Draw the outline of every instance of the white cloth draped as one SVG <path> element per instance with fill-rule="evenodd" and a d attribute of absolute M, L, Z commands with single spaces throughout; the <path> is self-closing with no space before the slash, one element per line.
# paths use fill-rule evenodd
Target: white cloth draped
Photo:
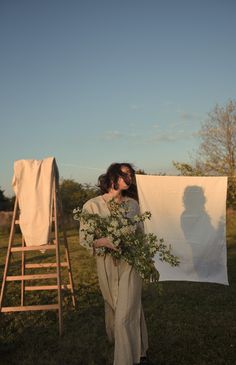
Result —
<path fill-rule="evenodd" d="M 156 266 L 160 273 L 160 280 L 181 280 L 218 283 L 228 285 L 227 269 L 225 225 L 226 221 L 226 207 L 227 177 L 198 177 L 164 176 L 136 175 L 140 205 L 141 212 L 148 211 L 152 213 L 151 221 L 145 222 L 145 231 L 148 233 L 154 233 L 172 247 L 173 254 L 179 257 L 181 264 L 177 267 L 172 267 L 168 264 L 160 261 L 157 256 L 155 261 Z"/>
<path fill-rule="evenodd" d="M 25 240 L 26 246 L 35 246 L 47 244 L 50 238 L 51 218 L 51 213 L 53 198 L 52 194 L 53 180 L 54 176 L 56 177 L 56 181 L 58 181 L 58 172 L 55 158 L 50 157 L 42 160 L 18 160 L 14 162 L 14 174 L 12 184 L 19 203 L 20 213 L 19 222 L 21 230 Z"/>

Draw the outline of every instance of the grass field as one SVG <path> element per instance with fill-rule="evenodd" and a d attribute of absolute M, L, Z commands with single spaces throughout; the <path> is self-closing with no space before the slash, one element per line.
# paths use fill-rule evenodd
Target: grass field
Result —
<path fill-rule="evenodd" d="M 236 216 L 235 212 L 230 211 L 227 218 L 228 271 L 230 286 L 216 284 L 185 282 L 161 282 L 157 289 L 151 285 L 145 285 L 143 292 L 143 304 L 148 327 L 150 348 L 149 352 L 153 365 L 236 365 Z M 76 232 L 70 231 L 68 237 L 77 301 L 77 308 L 73 309 L 68 297 L 64 296 L 63 318 L 64 322 L 64 335 L 60 339 L 58 335 L 58 322 L 57 313 L 52 311 L 0 314 L 0 365 L 12 364 L 26 365 L 112 365 L 113 349 L 108 342 L 105 334 L 103 301 L 98 286 L 95 262 L 78 243 L 78 236 Z M 0 241 L 0 277 L 2 277 L 7 246 L 8 236 L 2 235 Z M 47 303 L 53 300 L 53 294 L 45 293 L 42 298 L 38 293 L 28 297 L 29 304 L 36 301 Z M 19 288 L 9 286 L 8 301 L 19 300 Z M 12 268 L 16 270 L 20 258 L 15 256 Z"/>

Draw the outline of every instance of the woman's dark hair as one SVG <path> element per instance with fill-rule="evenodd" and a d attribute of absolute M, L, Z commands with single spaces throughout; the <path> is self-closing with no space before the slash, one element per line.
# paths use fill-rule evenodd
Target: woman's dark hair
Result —
<path fill-rule="evenodd" d="M 114 185 L 114 189 L 117 190 L 118 188 L 118 181 L 119 177 L 125 177 L 124 174 L 121 169 L 124 167 L 128 168 L 131 174 L 132 179 L 129 188 L 126 190 L 122 191 L 122 195 L 131 197 L 137 200 L 138 200 L 137 192 L 137 188 L 135 182 L 135 170 L 131 163 L 130 164 L 125 162 L 123 163 L 114 163 L 109 166 L 105 174 L 102 174 L 98 179 L 98 184 L 97 184 L 100 189 L 102 194 L 107 193 L 112 186 L 113 183 Z"/>

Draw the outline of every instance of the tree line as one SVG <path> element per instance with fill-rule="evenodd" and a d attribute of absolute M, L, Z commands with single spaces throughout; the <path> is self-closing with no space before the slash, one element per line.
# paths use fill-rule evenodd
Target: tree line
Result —
<path fill-rule="evenodd" d="M 179 173 L 179 175 L 188 176 L 228 176 L 228 185 L 227 206 L 236 209 L 236 101 L 230 100 L 223 106 L 217 105 L 209 112 L 206 120 L 202 125 L 198 133 L 200 140 L 199 148 L 191 159 L 191 163 L 173 161 L 173 164 Z M 98 188 L 89 184 L 81 184 L 71 179 L 65 179 L 60 182 L 60 191 L 64 214 L 67 220 L 71 220 L 73 209 L 78 206 L 82 207 L 87 200 L 99 194 Z M 9 211 L 13 210 L 14 202 L 14 198 L 9 198 L 5 196 L 4 191 L 0 189 L 0 211 Z M 138 170 L 136 173 L 145 174 L 145 170 Z"/>

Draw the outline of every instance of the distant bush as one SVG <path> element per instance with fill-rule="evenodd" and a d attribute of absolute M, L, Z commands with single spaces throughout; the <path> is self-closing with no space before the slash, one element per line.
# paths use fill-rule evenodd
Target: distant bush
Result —
<path fill-rule="evenodd" d="M 13 212 L 11 211 L 0 211 L 0 231 L 3 233 L 9 233 L 10 231 L 11 224 L 12 220 Z"/>
<path fill-rule="evenodd" d="M 98 195 L 99 193 L 98 188 L 95 187 L 88 184 L 81 184 L 71 179 L 64 179 L 60 184 L 60 193 L 62 202 L 63 212 L 65 223 L 67 228 L 75 227 L 75 222 L 73 219 L 73 209 L 77 207 L 82 207 L 86 201 Z"/>

